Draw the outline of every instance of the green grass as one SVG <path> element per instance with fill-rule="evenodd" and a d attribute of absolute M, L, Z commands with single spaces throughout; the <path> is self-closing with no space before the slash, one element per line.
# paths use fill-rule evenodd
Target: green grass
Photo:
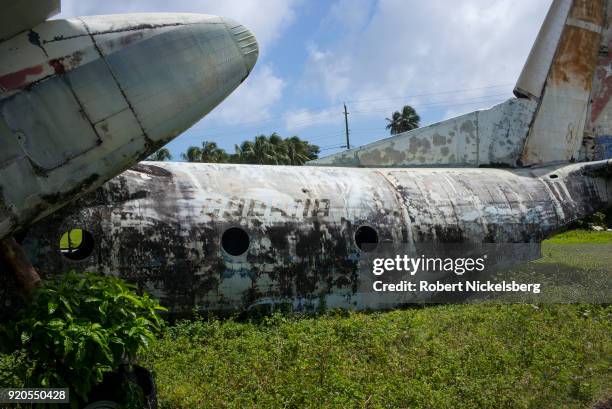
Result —
<path fill-rule="evenodd" d="M 579 230 L 570 230 L 556 235 L 545 241 L 548 243 L 567 244 L 588 243 L 612 243 L 612 232 L 606 231 L 599 232 L 577 229 Z"/>
<path fill-rule="evenodd" d="M 440 306 L 373 314 L 355 313 L 309 317 L 275 316 L 258 324 L 236 322 L 231 320 L 183 322 L 170 329 L 144 360 L 156 373 L 161 408 L 320 408 L 325 407 L 354 408 L 583 408 L 612 393 L 612 372 L 610 366 L 612 351 L 612 307 L 585 305 L 462 305 L 458 306 Z"/>
<path fill-rule="evenodd" d="M 332 312 L 319 316 L 278 315 L 255 322 L 216 319 L 187 321 L 168 327 L 140 362 L 155 372 L 160 409 L 177 408 L 557 408 L 592 408 L 595 401 L 612 398 L 612 306 L 589 304 L 465 304 L 436 306 L 376 313 Z M 561 234 L 545 242 L 542 250 L 543 258 L 535 262 L 536 268 L 517 273 L 531 278 L 535 269 L 555 278 L 562 298 L 576 289 L 574 272 L 605 280 L 612 275 L 612 252 L 604 245 L 612 243 L 612 233 L 575 231 Z M 11 382 L 19 355 L 0 355 L 0 387 Z"/>
<path fill-rule="evenodd" d="M 480 408 L 590 408 L 598 400 L 612 397 L 612 307 L 589 304 L 511 305 L 482 304 L 436 306 L 380 313 L 338 313 L 316 317 L 274 316 L 257 323 L 210 320 L 185 321 L 171 327 L 143 360 L 156 374 L 161 408 Z M 537 261 L 535 269 L 551 273 L 560 281 L 566 270 L 610 278 L 612 266 L 612 252 L 602 243 L 612 243 L 612 232 L 573 231 L 558 235 L 543 244 L 543 259 Z"/>

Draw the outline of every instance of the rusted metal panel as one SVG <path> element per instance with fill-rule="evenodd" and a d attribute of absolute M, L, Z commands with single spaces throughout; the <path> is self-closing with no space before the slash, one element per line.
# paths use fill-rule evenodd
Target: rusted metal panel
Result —
<path fill-rule="evenodd" d="M 609 111 L 611 66 L 608 51 L 610 43 L 609 23 L 610 1 L 554 0 L 531 51 L 514 91 L 519 98 L 505 102 L 488 110 L 478 111 L 372 143 L 359 148 L 335 154 L 309 163 L 313 165 L 358 166 L 374 167 L 379 166 L 399 167 L 406 166 L 499 166 L 520 167 L 598 158 L 595 153 L 606 152 L 605 148 L 597 148 L 594 137 L 612 135 Z"/>
<path fill-rule="evenodd" d="M 612 150 L 610 147 L 610 140 L 612 140 L 612 105 L 609 98 L 612 94 L 612 57 L 609 50 L 612 46 L 612 30 L 610 22 L 612 15 L 612 2 L 607 1 L 606 22 L 602 37 L 597 64 L 594 75 L 592 89 L 584 134 L 583 146 L 580 155 L 581 160 L 598 160 L 612 158 Z"/>
<path fill-rule="evenodd" d="M 560 161 L 572 161 L 578 159 L 578 153 L 582 142 L 588 104 L 601 41 L 601 34 L 605 13 L 603 0 L 592 1 L 576 0 L 572 5 L 551 66 L 537 114 L 528 136 L 521 159 L 523 165 L 535 165 Z"/>
<path fill-rule="evenodd" d="M 519 158 L 536 106 L 536 102 L 526 99 L 511 99 L 486 110 L 478 111 L 386 138 L 370 144 L 319 159 L 307 164 L 316 165 L 382 167 L 425 166 L 516 166 L 516 162 Z"/>
<path fill-rule="evenodd" d="M 157 297 L 175 313 L 189 313 L 195 308 L 201 311 L 240 311 L 264 304 L 289 304 L 296 309 L 311 309 L 323 300 L 327 306 L 355 309 L 390 308 L 413 300 L 410 294 L 372 296 L 371 259 L 355 245 L 354 236 L 358 227 L 366 225 L 377 231 L 380 244 L 392 258 L 396 254 L 417 254 L 432 243 L 461 244 L 470 248 L 489 243 L 537 243 L 548 235 L 598 208 L 612 204 L 612 180 L 609 176 L 612 161 L 524 170 L 484 169 L 366 169 L 331 167 L 302 167 L 160 163 L 139 164 L 78 201 L 33 226 L 26 235 L 24 245 L 39 272 L 49 274 L 74 268 L 108 274 L 117 274 L 139 285 Z M 83 261 L 70 261 L 60 254 L 58 236 L 74 227 L 90 231 L 95 241 L 92 253 Z M 221 236 L 229 227 L 239 227 L 249 234 L 248 250 L 243 255 L 233 256 L 222 249 Z"/>
<path fill-rule="evenodd" d="M 517 81 L 514 91 L 517 96 L 534 97 L 538 98 L 541 97 L 543 88 L 549 73 L 550 66 L 552 62 L 572 4 L 572 0 L 554 0 L 539 31 L 526 62 Z"/>
<path fill-rule="evenodd" d="M 148 155 L 189 127 L 216 106 L 247 77 L 257 58 L 257 46 L 252 34 L 237 23 L 214 16 L 191 14 L 139 14 L 50 21 L 0 44 L 0 130 L 4 136 L 0 148 L 0 238 L 50 213 L 87 191 L 96 187 Z M 246 38 L 250 39 L 248 44 L 240 43 Z"/>

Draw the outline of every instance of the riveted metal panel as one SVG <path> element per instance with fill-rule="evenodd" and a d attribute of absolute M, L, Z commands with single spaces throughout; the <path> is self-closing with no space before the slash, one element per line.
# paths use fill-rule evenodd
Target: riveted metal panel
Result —
<path fill-rule="evenodd" d="M 149 162 L 140 164 L 110 181 L 77 203 L 51 216 L 31 229 L 24 243 L 41 272 L 55 272 L 75 268 L 107 274 L 117 274 L 139 285 L 158 298 L 175 313 L 188 313 L 195 309 L 203 311 L 241 311 L 262 304 L 290 303 L 295 309 L 312 308 L 321 298 L 329 308 L 339 307 L 355 309 L 388 308 L 416 300 L 409 294 L 372 296 L 372 260 L 356 246 L 354 234 L 363 225 L 377 230 L 381 252 L 376 257 L 404 254 L 419 255 L 433 244 L 461 244 L 472 252 L 482 244 L 537 243 L 548 235 L 590 212 L 612 203 L 612 180 L 607 176 L 612 163 L 606 162 L 549 167 L 535 170 L 472 169 L 374 169 L 198 164 Z M 89 230 L 97 240 L 94 252 L 88 259 L 75 262 L 65 259 L 59 252 L 57 240 L 61 232 L 78 227 Z M 231 256 L 222 249 L 221 236 L 230 227 L 242 228 L 249 236 L 248 249 L 243 255 Z M 504 255 L 508 264 L 520 261 L 516 252 Z"/>
<path fill-rule="evenodd" d="M 309 162 L 309 165 L 357 166 L 373 167 L 431 166 L 516 166 L 537 104 L 533 101 L 526 99 L 511 99 L 489 109 L 467 114 L 425 127 L 406 132 L 360 147 L 335 154 Z"/>
<path fill-rule="evenodd" d="M 150 154 L 208 113 L 245 79 L 255 62 L 253 45 L 243 51 L 234 33 L 222 18 L 205 15 L 164 14 L 155 16 L 145 15 L 89 17 L 45 22 L 33 30 L 0 44 L 0 115 L 9 129 L 5 151 L 17 141 L 24 156 L 7 155 L 0 163 L 0 202 L 5 210 L 0 221 L 0 238 L 55 211 Z"/>
<path fill-rule="evenodd" d="M 601 39 L 601 32 L 605 17 L 604 0 L 591 1 L 577 0 L 573 3 L 552 63 L 536 118 L 530 130 L 521 160 L 524 165 L 531 165 L 563 161 L 572 161 L 578 159 L 578 153 L 582 142 L 586 116 Z"/>

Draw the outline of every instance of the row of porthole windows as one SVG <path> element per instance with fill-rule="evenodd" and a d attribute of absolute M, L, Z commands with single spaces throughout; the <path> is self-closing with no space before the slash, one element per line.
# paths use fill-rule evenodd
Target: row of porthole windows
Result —
<path fill-rule="evenodd" d="M 95 241 L 93 235 L 85 229 L 76 228 L 63 233 L 60 239 L 60 251 L 66 258 L 76 261 L 83 260 L 91 255 L 95 247 Z M 245 253 L 248 249 L 250 245 L 250 239 L 248 234 L 244 229 L 237 227 L 231 227 L 224 231 L 221 238 L 221 248 L 228 254 L 234 256 L 239 256 Z M 373 228 L 369 226 L 363 225 L 358 228 L 354 236 L 355 243 L 361 251 L 366 252 L 374 250 L 377 245 L 379 240 L 377 231 Z"/>

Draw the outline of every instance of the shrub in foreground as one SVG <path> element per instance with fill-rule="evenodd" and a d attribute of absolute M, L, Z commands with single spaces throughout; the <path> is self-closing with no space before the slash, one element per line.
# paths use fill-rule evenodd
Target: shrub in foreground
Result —
<path fill-rule="evenodd" d="M 20 368 L 14 368 L 12 382 L 20 382 L 13 387 L 70 387 L 73 392 L 85 399 L 94 384 L 101 382 L 105 374 L 134 361 L 138 352 L 148 347 L 163 323 L 157 312 L 163 308 L 146 294 L 141 296 L 135 293 L 134 287 L 117 278 L 87 273 L 79 274 L 71 272 L 45 281 L 42 287 L 37 290 L 32 301 L 15 319 L 0 326 L 0 347 L 4 353 L 10 354 L 5 360 L 10 360 Z"/>

